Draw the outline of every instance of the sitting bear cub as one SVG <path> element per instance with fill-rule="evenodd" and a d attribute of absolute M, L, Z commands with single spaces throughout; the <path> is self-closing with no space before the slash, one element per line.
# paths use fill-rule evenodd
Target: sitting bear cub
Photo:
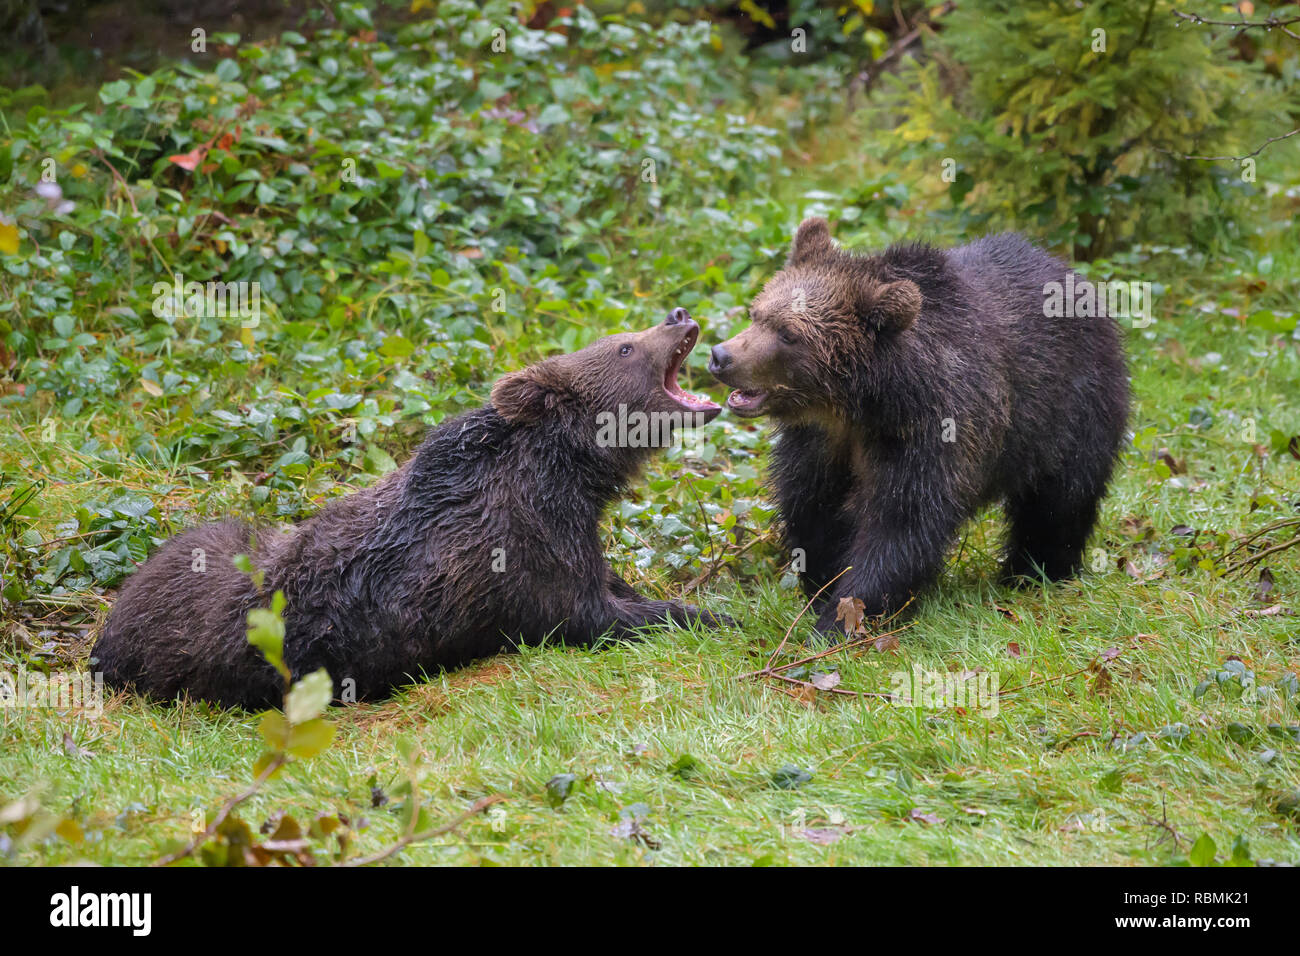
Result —
<path fill-rule="evenodd" d="M 421 675 L 497 652 L 514 643 L 537 643 L 554 634 L 577 644 L 667 621 L 719 623 L 714 616 L 682 603 L 642 597 L 610 568 L 602 552 L 597 523 L 653 451 L 653 446 L 627 447 L 601 440 L 602 421 L 613 414 L 654 416 L 659 435 L 712 420 L 720 406 L 680 390 L 677 374 L 699 335 L 686 310 L 676 308 L 665 323 L 646 331 L 605 337 L 577 353 L 550 358 L 496 382 L 489 405 L 446 421 L 431 431 L 412 459 L 372 487 L 347 495 L 290 530 L 254 529 L 233 520 L 199 527 L 172 538 L 126 581 L 91 657 L 110 684 L 164 699 L 184 694 L 226 705 L 264 707 L 281 701 L 283 681 L 246 639 L 246 616 L 279 588 L 286 595 L 284 659 L 294 678 L 326 667 L 338 693 L 352 687 L 356 700 L 379 697 Z M 231 561 L 242 552 L 264 573 L 264 594 Z M 192 555 L 201 548 L 207 570 L 196 571 Z"/>
<path fill-rule="evenodd" d="M 809 219 L 800 225 L 786 263 L 752 302 L 750 327 L 712 350 L 710 370 L 733 389 L 727 406 L 739 416 L 769 415 L 779 426 L 771 469 L 786 543 L 806 564 L 801 582 L 810 596 L 841 574 L 820 598 L 818 630 L 834 631 L 839 599 L 857 596 L 870 616 L 893 613 L 932 583 L 959 528 L 984 504 L 1002 500 L 1010 527 L 1005 576 L 1061 579 L 1075 574 L 1125 434 L 1129 403 L 1128 377 L 1118 329 L 1110 318 L 1050 317 L 1044 303 L 1049 283 L 1064 283 L 1069 268 L 1015 234 L 994 235 L 948 251 L 918 244 L 896 245 L 875 256 L 852 255 L 833 245 L 825 220 Z"/>

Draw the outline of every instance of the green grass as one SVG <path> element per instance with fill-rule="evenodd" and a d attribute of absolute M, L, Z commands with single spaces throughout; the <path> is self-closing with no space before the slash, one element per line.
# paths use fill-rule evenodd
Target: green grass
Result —
<path fill-rule="evenodd" d="M 404 773 L 394 740 L 404 734 L 426 757 L 425 795 L 438 820 L 491 793 L 508 797 L 494 817 L 475 817 L 454 836 L 403 851 L 404 862 L 595 863 L 1133 863 L 1182 861 L 1196 837 L 1209 833 L 1222 851 L 1244 836 L 1255 858 L 1296 862 L 1300 846 L 1293 820 L 1274 810 L 1279 796 L 1300 787 L 1300 745 L 1267 736 L 1267 724 L 1300 724 L 1295 699 L 1257 703 L 1211 691 L 1197 700 L 1195 686 L 1233 655 L 1247 663 L 1259 685 L 1274 685 L 1298 663 L 1294 618 L 1251 615 L 1253 582 L 1157 565 L 1140 580 L 1115 569 L 1054 588 L 1002 591 L 992 585 L 999 518 L 995 511 L 973 526 L 937 594 L 924 604 L 895 653 L 856 649 L 827 659 L 850 689 L 887 692 L 898 670 L 988 671 L 1008 690 L 993 717 L 824 695 L 803 701 L 741 674 L 760 668 L 800 609 L 792 592 L 777 587 L 778 568 L 706 589 L 700 600 L 741 618 L 743 627 L 713 635 L 668 630 L 642 643 L 591 651 L 532 649 L 438 677 L 385 703 L 336 710 L 339 737 L 330 749 L 269 784 L 244 815 L 253 823 L 281 810 L 303 819 L 324 811 L 369 820 L 358 846 L 377 849 L 402 832 L 393 811 L 371 807 L 370 776 L 385 790 Z M 53 837 L 18 854 L 18 862 L 145 862 L 186 831 L 193 808 L 213 808 L 248 782 L 259 747 L 255 717 L 197 707 L 156 707 L 118 696 L 98 718 L 4 711 L 0 771 L 12 794 L 46 780 L 45 806 L 78 819 L 89 838 L 79 845 Z M 1173 525 L 1224 532 L 1264 523 L 1247 512 L 1250 494 L 1270 487 L 1283 503 L 1296 496 L 1296 465 L 1270 454 L 1259 478 L 1256 453 L 1222 422 L 1197 431 L 1181 423 L 1193 401 L 1295 427 L 1295 405 L 1275 405 L 1300 378 L 1294 344 L 1250 360 L 1258 336 L 1228 337 L 1214 321 L 1132 339 L 1138 425 L 1157 423 L 1173 458 L 1186 458 L 1187 474 L 1167 481 L 1136 451 L 1126 455 L 1096 538 L 1110 563 L 1174 547 Z M 1233 373 L 1208 373 L 1154 360 L 1169 340 L 1196 356 L 1213 343 Z M 643 826 L 659 849 L 610 835 L 622 808 L 641 803 L 649 810 Z M 1282 603 L 1291 608 L 1300 550 L 1270 560 Z M 559 810 L 545 800 L 548 779 L 571 772 L 582 781 Z M 812 774 L 798 789 L 780 789 L 772 776 L 788 764 Z M 1124 535 L 1125 518 L 1147 518 L 1155 538 L 1144 544 Z M 1092 670 L 1070 678 L 1110 648 L 1120 649 L 1101 682 Z M 817 845 L 799 835 L 802 828 L 845 831 L 831 846 Z M 1238 744 L 1228 735 L 1233 722 L 1258 730 L 1259 738 Z M 69 757 L 61 740 L 66 732 L 93 757 Z M 803 654 L 804 621 L 782 659 Z M 659 574 L 640 581 L 649 590 L 673 591 Z M 672 771 L 686 754 L 697 762 L 689 773 Z M 914 809 L 942 822 L 912 819 Z M 1175 845 L 1161 819 L 1182 838 Z"/>
<path fill-rule="evenodd" d="M 782 596 L 727 593 L 713 598 L 754 624 L 717 636 L 676 633 L 599 652 L 541 649 L 505 657 L 422 684 L 383 706 L 360 706 L 335 714 L 340 736 L 329 750 L 271 783 L 245 816 L 255 823 L 276 810 L 304 819 L 325 811 L 369 820 L 362 847 L 382 846 L 402 832 L 393 814 L 370 806 L 370 775 L 386 789 L 403 776 L 394 736 L 407 735 L 427 756 L 426 798 L 439 816 L 450 816 L 483 795 L 504 794 L 503 816 L 467 822 L 455 839 L 408 849 L 406 862 L 598 863 L 1105 863 L 1162 862 L 1185 857 L 1190 841 L 1208 832 L 1222 848 L 1244 835 L 1257 857 L 1295 861 L 1296 833 L 1269 810 L 1261 776 L 1276 790 L 1298 785 L 1294 742 L 1267 766 L 1254 747 L 1229 742 L 1226 724 L 1295 720 L 1295 710 L 1191 698 L 1204 671 L 1231 653 L 1247 659 L 1263 682 L 1287 668 L 1286 628 L 1274 620 L 1242 625 L 1231 588 L 1176 592 L 1176 601 L 1163 600 L 1160 590 L 1101 580 L 1044 594 L 997 599 L 1017 621 L 992 608 L 981 585 L 957 588 L 927 606 L 896 655 L 867 652 L 836 660 L 846 687 L 888 691 L 894 671 L 916 665 L 935 670 L 984 668 L 1000 676 L 1002 687 L 1044 681 L 1003 699 L 996 718 L 828 698 L 805 703 L 738 675 L 759 666 L 794 605 Z M 164 837 L 183 837 L 195 807 L 212 808 L 245 785 L 260 747 L 253 717 L 116 699 L 101 718 L 72 721 L 45 713 L 5 720 L 5 779 L 53 781 L 47 804 L 75 815 L 94 841 L 78 845 L 55 839 L 18 860 L 142 862 L 157 854 Z M 661 846 L 653 851 L 610 835 L 620 808 L 641 802 L 650 809 L 644 827 Z M 1098 693 L 1092 675 L 1060 681 L 1111 646 L 1121 648 L 1107 689 Z M 545 801 L 545 783 L 558 773 L 575 773 L 583 783 L 558 811 Z M 1157 739 L 1125 749 L 1125 741 L 1181 722 L 1194 731 L 1181 743 Z M 797 834 L 799 828 L 854 828 L 831 847 L 816 846 Z M 790 764 L 813 775 L 796 791 L 775 787 L 773 774 Z M 1180 854 L 1151 822 L 1164 815 L 1185 839 Z M 66 731 L 94 756 L 70 758 L 60 740 Z M 908 818 L 913 808 L 943 820 L 935 825 Z M 684 775 L 670 769 L 687 754 L 697 763 Z"/>
<path fill-rule="evenodd" d="M 1300 547 L 1270 556 L 1273 592 L 1257 597 L 1258 575 L 1220 575 L 1231 537 L 1297 514 L 1300 468 L 1286 441 L 1300 432 L 1300 350 L 1291 331 L 1300 255 L 1290 223 L 1293 181 L 1274 195 L 1270 218 L 1225 251 L 1139 248 L 1091 266 L 1094 276 L 1156 281 L 1158 323 L 1126 334 L 1134 385 L 1133 432 L 1089 552 L 1103 570 L 1051 589 L 995 587 L 1001 515 L 992 509 L 967 528 L 940 583 L 892 649 L 852 648 L 817 662 L 848 690 L 887 694 L 900 671 L 979 672 L 998 678 L 997 713 L 905 707 L 748 678 L 780 644 L 803 605 L 766 533 L 773 519 L 759 479 L 768 448 L 764 429 L 724 416 L 711 425 L 703 460 L 661 459 L 609 521 L 607 554 L 645 592 L 670 595 L 716 561 L 717 573 L 691 599 L 739 618 L 740 627 L 712 633 L 660 630 L 641 642 L 590 650 L 538 647 L 439 675 L 382 703 L 332 709 L 334 744 L 268 783 L 237 813 L 255 829 L 276 816 L 346 815 L 356 831 L 353 855 L 377 852 L 401 836 L 405 751 L 421 754 L 419 792 L 432 826 L 495 794 L 505 802 L 393 858 L 404 863 L 767 863 L 1142 864 L 1186 862 L 1193 841 L 1208 834 L 1224 862 L 1241 839 L 1254 860 L 1299 863 L 1300 744 L 1285 729 L 1300 723 L 1300 699 L 1285 692 L 1300 670 L 1295 609 Z M 28 395 L 4 382 L 1 504 L 34 479 L 38 495 L 6 529 L 6 606 L 0 668 L 78 665 L 125 569 L 174 530 L 224 513 L 291 521 L 386 469 L 381 451 L 401 460 L 427 425 L 484 396 L 495 374 L 619 327 L 645 325 L 679 302 L 701 318 L 706 345 L 745 320 L 737 311 L 778 264 L 790 227 L 808 212 L 858 210 L 837 236 L 857 248 L 922 234 L 958 242 L 960 222 L 939 216 L 943 183 L 899 180 L 871 160 L 872 113 L 828 113 L 809 136 L 784 142 L 783 162 L 742 168 L 695 207 L 681 199 L 648 213 L 642 195 L 601 194 L 572 221 L 574 247 L 521 254 L 513 267 L 529 275 L 523 304 L 500 318 L 483 306 L 510 250 L 456 263 L 437 258 L 466 240 L 444 235 L 426 250 L 433 268 L 399 269 L 410 236 L 378 238 L 379 276 L 326 277 L 319 319 L 267 318 L 251 344 L 230 329 L 179 326 L 161 334 L 108 309 L 137 303 L 152 248 L 130 239 L 135 286 L 121 267 L 68 306 L 96 343 L 72 347 L 40 316 L 17 345 Z M 261 748 L 257 716 L 191 704 L 156 706 L 117 694 L 98 715 L 0 707 L 0 806 L 33 793 L 52 831 L 32 840 L 34 817 L 0 824 L 0 859 L 13 863 L 148 863 L 250 783 Z M 611 111 L 644 96 L 706 97 L 605 73 Z M 796 84 L 747 122 L 770 122 L 828 102 Z M 770 78 L 740 74 L 731 102 L 737 113 Z M 807 618 L 795 624 L 778 663 L 806 656 Z M 1196 692 L 1235 658 L 1253 678 Z M 271 207 L 241 211 L 259 229 L 285 225 L 289 212 Z M 242 414 L 266 409 L 269 425 L 214 423 L 213 411 Z M 708 169 L 716 128 L 681 162 Z M 613 833 L 621 815 L 641 817 L 646 840 Z M 381 352 L 389 331 L 420 345 L 411 355 Z M 58 270 L 39 265 L 4 282 L 47 282 Z M 577 779 L 558 807 L 547 782 L 564 773 Z M 343 443 L 338 431 L 348 417 L 361 423 L 362 442 Z M 688 388 L 710 389 L 698 349 Z M 575 176 L 604 181 L 574 149 Z M 795 788 L 778 786 L 791 766 L 809 775 Z M 643 118 L 646 142 L 668 132 Z M 466 122 L 466 156 L 480 133 Z M 697 123 L 723 122 L 702 107 Z M 607 223 L 582 217 L 609 208 Z"/>

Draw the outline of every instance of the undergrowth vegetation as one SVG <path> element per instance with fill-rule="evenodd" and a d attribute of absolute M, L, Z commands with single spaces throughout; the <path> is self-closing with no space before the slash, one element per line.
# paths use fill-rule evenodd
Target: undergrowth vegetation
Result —
<path fill-rule="evenodd" d="M 1261 156 L 1241 226 L 1216 236 L 1212 249 L 1196 232 L 1130 245 L 1127 225 L 1080 268 L 1092 278 L 1151 281 L 1155 324 L 1126 330 L 1136 405 L 1132 437 L 1079 582 L 1007 592 L 992 584 L 1002 532 L 995 509 L 969 527 L 937 592 L 906 627 L 821 656 L 784 563 L 762 481 L 768 438 L 763 427 L 725 415 L 653 465 L 606 525 L 607 553 L 641 591 L 683 595 L 738 618 L 741 626 L 712 634 L 665 630 L 644 641 L 595 651 L 542 647 L 430 678 L 390 700 L 323 713 L 323 677 L 269 716 L 113 696 L 102 709 L 0 708 L 0 858 L 16 862 L 1300 863 L 1300 245 L 1290 224 L 1300 204 L 1296 139 Z M 204 60 L 113 80 L 70 108 L 22 90 L 0 98 L 0 560 L 4 601 L 0 672 L 57 673 L 85 663 L 92 635 L 123 576 L 161 541 L 195 522 L 225 515 L 288 522 L 391 470 L 430 426 L 484 400 L 501 373 L 686 306 L 703 326 L 702 343 L 726 339 L 805 215 L 828 215 L 848 248 L 874 248 L 903 237 L 955 243 L 972 235 L 971 201 L 1006 205 L 998 154 L 959 141 L 922 144 L 887 164 L 899 141 L 871 100 L 846 111 L 842 49 L 810 62 L 745 53 L 736 37 L 715 22 L 597 15 L 581 5 L 546 29 L 527 29 L 505 3 L 439 2 L 436 20 L 414 20 L 382 36 L 362 23 L 258 44 L 217 37 Z M 991 680 L 982 706 L 924 708 L 890 704 L 900 673 Z M 185 282 L 259 282 L 260 316 L 190 314 Z M 1018 224 L 1068 256 L 1079 234 L 1052 211 Z M 923 145 L 973 156 L 974 179 L 944 179 Z M 705 348 L 688 359 L 685 387 L 711 390 Z M 273 655 L 277 616 L 251 622 Z"/>

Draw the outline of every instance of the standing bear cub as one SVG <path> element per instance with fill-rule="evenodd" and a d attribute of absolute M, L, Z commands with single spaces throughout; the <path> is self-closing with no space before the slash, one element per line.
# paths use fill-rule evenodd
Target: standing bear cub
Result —
<path fill-rule="evenodd" d="M 872 257 L 849 254 L 833 245 L 825 220 L 809 219 L 796 232 L 785 268 L 771 279 L 751 305 L 751 327 L 713 349 L 710 370 L 733 390 L 727 404 L 739 416 L 769 415 L 779 425 L 772 470 L 786 545 L 805 562 L 802 586 L 812 596 L 834 579 L 819 601 L 818 630 L 833 632 L 840 598 L 859 597 L 870 616 L 895 612 L 934 581 L 959 528 L 984 504 L 1002 500 L 1010 526 L 1005 576 L 1059 579 L 1076 574 L 1125 433 L 1129 403 L 1127 372 L 1118 327 L 1107 317 L 1052 317 L 1044 294 L 1066 279 L 1069 268 L 1014 233 L 991 236 L 948 251 L 920 244 L 895 245 Z"/>
<path fill-rule="evenodd" d="M 256 529 L 231 521 L 195 528 L 170 540 L 127 580 L 91 656 L 109 684 L 165 699 L 185 694 L 225 705 L 264 707 L 281 701 L 283 681 L 246 639 L 246 616 L 278 588 L 286 595 L 284 659 L 294 678 L 324 667 L 338 690 L 352 687 L 357 699 L 381 697 L 402 683 L 502 650 L 511 643 L 537 643 L 554 634 L 575 643 L 591 643 L 603 635 L 624 636 L 655 622 L 718 624 L 718 618 L 684 603 L 644 598 L 611 569 L 602 552 L 597 524 L 659 442 L 610 442 L 605 422 L 613 415 L 652 418 L 658 439 L 669 439 L 672 428 L 702 425 L 721 412 L 718 405 L 681 391 L 676 376 L 699 335 L 686 310 L 676 308 L 665 323 L 646 331 L 603 338 L 579 352 L 551 358 L 497 381 L 489 404 L 433 428 L 412 459 L 374 486 L 339 499 L 291 530 Z M 241 552 L 265 575 L 263 593 L 231 561 Z"/>

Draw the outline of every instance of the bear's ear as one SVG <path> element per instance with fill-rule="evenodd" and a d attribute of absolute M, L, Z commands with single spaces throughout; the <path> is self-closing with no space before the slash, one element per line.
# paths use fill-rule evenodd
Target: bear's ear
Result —
<path fill-rule="evenodd" d="M 923 303 L 923 298 L 919 288 L 913 281 L 903 279 L 877 287 L 874 297 L 864 311 L 867 320 L 881 330 L 902 331 L 912 326 L 919 316 Z"/>
<path fill-rule="evenodd" d="M 831 254 L 835 251 L 826 220 L 819 218 L 810 218 L 803 221 L 796 231 L 786 265 L 791 266 L 803 265 Z"/>
<path fill-rule="evenodd" d="M 508 421 L 523 424 L 530 424 L 539 420 L 558 405 L 567 391 L 550 372 L 545 362 L 504 376 L 495 383 L 491 393 L 491 402 L 499 414 Z"/>

